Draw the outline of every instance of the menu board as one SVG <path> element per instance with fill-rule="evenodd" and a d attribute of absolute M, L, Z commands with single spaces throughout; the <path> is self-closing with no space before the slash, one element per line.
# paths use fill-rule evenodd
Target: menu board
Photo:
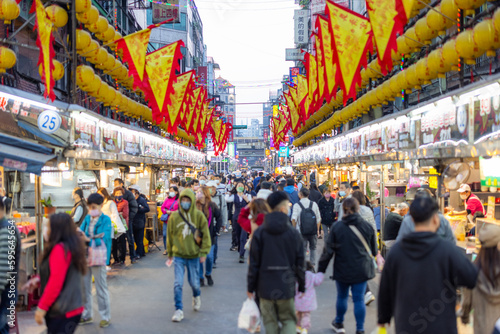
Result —
<path fill-rule="evenodd" d="M 141 141 L 141 149 L 143 153 L 144 156 L 152 157 L 154 158 L 158 158 L 157 140 L 152 137 L 148 136 L 140 137 Z"/>
<path fill-rule="evenodd" d="M 141 155 L 140 142 L 139 134 L 137 132 L 124 130 L 124 140 L 123 149 L 124 153 L 135 156 L 137 156 Z"/>
<path fill-rule="evenodd" d="M 375 124 L 370 127 L 369 133 L 367 137 L 367 153 L 371 154 L 375 154 L 383 152 L 382 132 L 382 128 L 380 124 Z"/>
<path fill-rule="evenodd" d="M 399 146 L 399 139 L 398 132 L 399 128 L 398 124 L 394 121 L 395 122 L 390 122 L 383 130 L 383 140 L 385 148 L 385 152 L 386 151 L 398 150 Z"/>
<path fill-rule="evenodd" d="M 496 96 L 488 98 L 483 98 L 474 101 L 474 103 L 470 105 L 470 108 L 474 108 L 474 113 L 475 117 L 474 124 L 474 135 L 476 140 L 484 136 L 496 131 L 500 131 L 500 96 Z"/>
<path fill-rule="evenodd" d="M 75 138 L 74 146 L 79 147 L 95 150 L 100 150 L 100 127 L 96 126 L 96 122 L 84 119 L 80 117 L 74 118 L 75 122 Z"/>
<path fill-rule="evenodd" d="M 398 128 L 397 132 L 398 136 L 398 149 L 413 149 L 417 147 L 417 135 L 420 134 L 420 120 L 416 120 L 414 119 L 410 120 L 410 118 L 406 117 L 406 120 L 402 121 L 398 124 Z"/>
<path fill-rule="evenodd" d="M 102 131 L 103 137 L 102 144 L 103 150 L 104 152 L 115 153 L 121 153 L 122 136 L 121 132 L 111 127 L 103 126 Z"/>
<path fill-rule="evenodd" d="M 433 109 L 422 114 L 421 121 L 421 144 L 425 145 L 442 142 L 451 141 L 457 142 L 465 139 L 469 136 L 467 130 L 468 118 L 467 105 L 457 106 L 450 104 L 450 105 L 439 107 L 439 110 Z"/>

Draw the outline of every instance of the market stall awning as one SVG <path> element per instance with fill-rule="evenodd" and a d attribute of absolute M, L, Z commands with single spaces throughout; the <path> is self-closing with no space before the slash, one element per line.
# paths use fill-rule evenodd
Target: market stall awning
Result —
<path fill-rule="evenodd" d="M 0 165 L 8 169 L 10 169 L 37 174 L 41 174 L 41 170 L 48 160 L 49 161 L 57 156 L 53 154 L 53 150 L 44 146 L 40 145 L 15 137 L 3 134 L 0 134 Z"/>

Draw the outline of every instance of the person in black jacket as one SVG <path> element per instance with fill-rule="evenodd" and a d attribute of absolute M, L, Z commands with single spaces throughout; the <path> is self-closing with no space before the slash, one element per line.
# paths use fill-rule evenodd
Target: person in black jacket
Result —
<path fill-rule="evenodd" d="M 138 206 L 138 211 L 134 218 L 132 222 L 133 233 L 135 242 L 137 246 L 136 254 L 136 258 L 145 257 L 146 253 L 144 247 L 144 233 L 146 218 L 146 213 L 150 211 L 149 205 L 145 196 L 141 194 L 139 186 L 134 186 L 134 188 L 131 187 L 133 193 L 137 202 Z"/>
<path fill-rule="evenodd" d="M 317 183 L 312 183 L 311 182 L 309 191 L 310 189 L 309 199 L 318 204 L 319 204 L 319 202 L 323 197 L 316 184 Z"/>
<path fill-rule="evenodd" d="M 334 214 L 335 200 L 331 196 L 331 191 L 327 188 L 324 189 L 323 196 L 318 204 L 320 212 L 322 225 L 324 233 L 325 239 L 328 237 L 331 227 L 335 220 L 335 212 Z"/>
<path fill-rule="evenodd" d="M 124 187 L 124 183 L 122 179 L 118 178 L 114 180 L 114 186 L 115 188 L 119 187 L 124 189 L 123 199 L 127 201 L 129 205 L 129 222 L 133 222 L 136 215 L 138 211 L 138 205 L 134 195 L 133 196 L 132 192 Z M 133 229 L 128 229 L 126 233 L 129 246 L 129 255 L 132 263 L 135 263 L 136 259 L 134 240 Z"/>
<path fill-rule="evenodd" d="M 389 249 L 393 246 L 396 241 L 399 231 L 404 217 L 408 213 L 409 209 L 408 204 L 404 203 L 398 203 L 397 210 L 388 214 L 384 225 L 383 234 L 383 239 L 386 247 Z"/>
<path fill-rule="evenodd" d="M 279 324 L 281 322 L 281 333 L 295 333 L 297 320 L 295 311 L 294 302 L 296 283 L 298 283 L 298 292 L 305 293 L 305 273 L 304 266 L 305 256 L 303 246 L 302 237 L 296 229 L 291 226 L 288 219 L 290 206 L 287 194 L 283 192 L 275 192 L 268 197 L 267 201 L 273 212 L 266 215 L 262 226 L 255 231 L 252 238 L 250 249 L 250 262 L 247 279 L 247 294 L 250 299 L 254 298 L 254 292 L 258 295 L 260 302 L 260 308 L 265 328 L 268 334 L 280 333 Z"/>
<path fill-rule="evenodd" d="M 354 313 L 356 321 L 356 334 L 364 334 L 364 325 L 366 310 L 364 298 L 367 282 L 375 276 L 375 267 L 372 259 L 378 254 L 375 231 L 372 226 L 359 216 L 359 202 L 354 198 L 346 198 L 342 203 L 344 215 L 337 223 L 333 224 L 318 265 L 318 272 L 325 272 L 331 259 L 335 255 L 333 278 L 336 282 L 337 290 L 336 318 L 332 323 L 332 328 L 335 333 L 346 333 L 343 324 L 345 314 L 347 310 L 349 290 L 351 289 L 354 306 Z"/>
<path fill-rule="evenodd" d="M 429 334 L 442 333 L 457 334 L 456 301 L 456 292 L 457 286 L 465 286 L 470 289 L 475 287 L 478 274 L 478 270 L 454 244 L 439 237 L 436 233 L 440 224 L 440 219 L 438 213 L 439 208 L 436 201 L 427 195 L 416 197 L 410 207 L 410 214 L 415 224 L 415 231 L 407 235 L 393 246 L 387 257 L 381 278 L 378 302 L 378 320 L 379 326 L 383 327 L 390 322 L 393 315 L 397 333 L 420 334 Z"/>

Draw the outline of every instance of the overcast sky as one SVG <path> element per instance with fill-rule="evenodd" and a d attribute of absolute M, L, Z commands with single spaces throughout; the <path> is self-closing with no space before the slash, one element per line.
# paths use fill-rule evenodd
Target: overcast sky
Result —
<path fill-rule="evenodd" d="M 264 102 L 268 100 L 270 90 L 280 89 L 282 77 L 288 73 L 289 67 L 293 66 L 293 62 L 285 62 L 285 48 L 294 48 L 294 30 L 293 19 L 294 9 L 300 9 L 293 0 L 196 0 L 196 5 L 200 14 L 203 24 L 204 41 L 207 46 L 207 55 L 212 56 L 221 68 L 218 74 L 236 86 L 236 103 Z M 262 105 L 257 103 L 252 105 L 236 105 L 237 118 L 258 118 L 262 123 Z M 257 88 L 249 88 L 249 86 L 264 86 Z"/>

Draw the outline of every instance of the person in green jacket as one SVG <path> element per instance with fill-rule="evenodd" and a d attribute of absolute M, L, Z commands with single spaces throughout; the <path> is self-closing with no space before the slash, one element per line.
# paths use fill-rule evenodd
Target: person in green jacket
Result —
<path fill-rule="evenodd" d="M 194 192 L 188 188 L 181 192 L 179 210 L 172 213 L 168 221 L 167 228 L 167 248 L 168 256 L 167 265 L 169 266 L 174 263 L 175 276 L 174 287 L 174 297 L 176 310 L 172 318 L 172 322 L 180 322 L 184 317 L 182 299 L 182 291 L 184 280 L 184 273 L 187 268 L 188 281 L 193 291 L 193 307 L 194 311 L 199 311 L 201 306 L 199 270 L 199 263 L 204 263 L 211 248 L 211 240 L 207 220 L 204 214 L 196 208 L 196 200 Z M 198 246 L 195 241 L 194 229 L 198 229 L 202 234 L 201 246 Z"/>

